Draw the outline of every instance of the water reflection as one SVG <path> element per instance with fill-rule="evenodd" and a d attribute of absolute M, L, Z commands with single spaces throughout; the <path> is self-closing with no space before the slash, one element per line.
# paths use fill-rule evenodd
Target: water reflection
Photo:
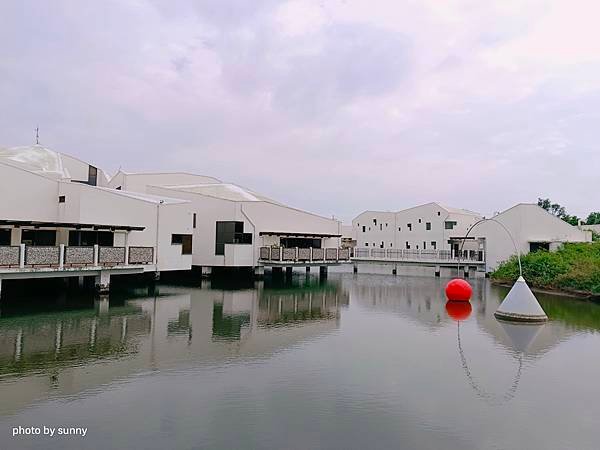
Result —
<path fill-rule="evenodd" d="M 349 303 L 348 294 L 343 292 L 339 283 L 322 284 L 317 281 L 295 280 L 287 285 L 265 286 L 262 282 L 250 289 L 213 289 L 209 283 L 204 283 L 201 288 L 162 286 L 151 292 L 146 289 L 129 291 L 124 296 L 89 300 L 86 308 L 39 314 L 23 314 L 23 308 L 11 309 L 0 318 L 0 395 L 3 399 L 0 413 L 7 413 L 21 408 L 31 401 L 50 395 L 70 394 L 140 372 L 196 364 L 216 364 L 236 358 L 264 357 L 307 339 L 314 338 L 338 328 L 340 307 Z M 272 327 L 277 327 L 277 333 L 269 332 Z"/>

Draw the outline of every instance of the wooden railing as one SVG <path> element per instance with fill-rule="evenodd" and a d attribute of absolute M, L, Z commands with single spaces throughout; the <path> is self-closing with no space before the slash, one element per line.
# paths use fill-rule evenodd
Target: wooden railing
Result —
<path fill-rule="evenodd" d="M 327 262 L 350 261 L 350 249 L 346 248 L 303 248 L 293 247 L 289 248 L 275 247 L 261 247 L 259 253 L 259 259 L 264 262 L 266 261 L 277 262 L 295 262 L 299 263 L 306 262 Z"/>
<path fill-rule="evenodd" d="M 355 248 L 353 259 L 361 259 L 402 260 L 437 261 L 457 261 L 459 258 L 453 251 L 447 250 L 430 250 L 396 249 L 366 248 Z M 460 256 L 460 261 L 477 262 L 485 262 L 485 253 L 482 251 L 464 251 Z"/>

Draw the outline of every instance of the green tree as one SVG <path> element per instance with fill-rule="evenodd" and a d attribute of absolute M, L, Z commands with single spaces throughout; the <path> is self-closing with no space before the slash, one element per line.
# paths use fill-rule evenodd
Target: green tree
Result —
<path fill-rule="evenodd" d="M 586 220 L 586 223 L 587 225 L 591 225 L 600 224 L 600 212 L 591 212 L 588 216 Z"/>
<path fill-rule="evenodd" d="M 578 216 L 572 215 L 567 214 L 565 207 L 561 206 L 562 205 L 556 203 L 552 203 L 549 198 L 538 198 L 538 205 L 555 216 L 560 218 L 566 222 L 570 224 L 575 226 L 579 224 L 580 219 Z"/>

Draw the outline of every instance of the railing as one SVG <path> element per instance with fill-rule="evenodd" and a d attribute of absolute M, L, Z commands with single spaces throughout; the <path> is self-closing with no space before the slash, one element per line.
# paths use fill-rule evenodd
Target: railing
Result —
<path fill-rule="evenodd" d="M 350 261 L 350 249 L 345 248 L 341 249 L 335 248 L 302 248 L 294 247 L 290 248 L 274 247 L 261 247 L 259 251 L 259 258 L 261 261 L 284 262 L 327 262 Z"/>
<path fill-rule="evenodd" d="M 0 246 L 0 267 L 6 267 L 19 266 L 20 262 L 21 252 L 20 254 L 21 249 L 20 246 Z"/>
<path fill-rule="evenodd" d="M 152 264 L 154 260 L 154 247 L 138 247 L 134 246 L 128 247 L 88 246 L 67 246 L 63 245 L 53 246 L 34 246 L 21 244 L 17 246 L 0 246 L 0 268 L 32 268 L 47 267 L 60 269 L 89 266 L 97 267 L 101 266 L 132 265 L 141 265 Z"/>
<path fill-rule="evenodd" d="M 354 258 L 358 259 L 363 258 L 389 260 L 412 260 L 435 261 L 457 261 L 459 258 L 453 251 L 447 250 L 420 250 L 406 249 L 354 248 Z M 476 262 L 485 262 L 485 255 L 483 251 L 463 251 L 463 254 L 459 257 L 461 261 Z"/>

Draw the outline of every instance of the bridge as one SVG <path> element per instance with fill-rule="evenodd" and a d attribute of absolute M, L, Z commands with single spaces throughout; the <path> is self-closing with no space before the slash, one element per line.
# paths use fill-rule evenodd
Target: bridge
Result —
<path fill-rule="evenodd" d="M 463 269 L 465 275 L 468 276 L 469 270 L 485 271 L 486 264 L 484 251 L 464 251 L 460 256 L 449 250 L 415 250 L 407 249 L 355 248 L 351 260 L 354 264 L 354 272 L 358 272 L 358 263 L 365 264 L 388 264 L 395 265 L 391 273 L 396 274 L 398 265 L 411 266 L 431 267 L 435 268 L 435 275 L 439 277 L 441 268 L 452 268 Z"/>

